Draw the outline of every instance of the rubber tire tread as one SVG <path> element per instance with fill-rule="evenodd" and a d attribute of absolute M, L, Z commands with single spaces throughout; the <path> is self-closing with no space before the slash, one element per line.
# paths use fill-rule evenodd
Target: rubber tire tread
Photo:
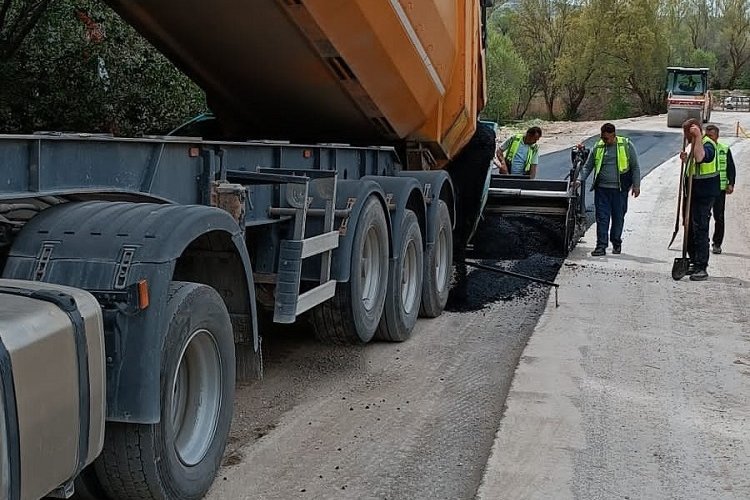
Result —
<path fill-rule="evenodd" d="M 109 498 L 136 499 L 155 499 L 160 497 L 153 495 L 148 483 L 144 463 L 147 459 L 142 452 L 141 443 L 144 438 L 143 433 L 149 430 L 143 429 L 144 425 L 113 422 L 107 424 L 105 440 L 105 446 L 99 459 L 96 463 L 97 473 Z"/>
<path fill-rule="evenodd" d="M 393 228 L 401 232 L 401 248 L 394 249 L 398 256 L 395 274 L 389 273 L 384 312 L 374 337 L 377 340 L 395 342 L 403 342 L 409 338 L 416 322 L 421 305 L 422 287 L 421 281 L 424 270 L 424 264 L 423 241 L 418 219 L 412 210 L 406 210 L 400 228 Z M 405 248 L 410 240 L 406 238 L 415 234 L 415 242 L 418 254 L 417 259 L 421 269 L 417 277 L 419 284 L 415 299 L 416 303 L 412 314 L 407 316 L 401 304 L 401 275 Z M 392 282 L 391 277 L 396 281 Z"/>
<path fill-rule="evenodd" d="M 116 422 L 108 422 L 105 435 L 105 444 L 102 453 L 94 463 L 96 472 L 102 487 L 111 500 L 196 500 L 203 498 L 204 492 L 197 496 L 173 495 L 165 491 L 163 482 L 158 476 L 158 462 L 168 459 L 160 455 L 154 444 L 161 436 L 160 424 L 131 424 Z M 166 314 L 170 315 L 177 312 L 184 300 L 175 305 L 171 302 L 179 296 L 189 297 L 192 290 L 183 291 L 188 287 L 198 290 L 205 288 L 211 291 L 222 308 L 229 331 L 229 338 L 233 340 L 231 325 L 228 312 L 218 292 L 208 286 L 187 282 L 172 282 L 169 287 Z M 230 395 L 234 392 L 234 381 L 235 360 L 236 359 L 223 359 L 232 376 L 228 382 L 231 386 Z M 233 406 L 232 401 L 223 400 L 222 405 L 229 404 L 229 422 L 225 422 L 227 434 Z M 218 458 L 220 462 L 226 442 L 226 435 Z M 221 341 L 217 332 L 212 332 L 216 341 Z M 220 427 L 224 424 L 220 421 L 216 426 Z M 217 429 L 217 433 L 223 433 L 222 429 Z"/>
<path fill-rule="evenodd" d="M 452 276 L 453 254 L 452 232 L 450 216 L 447 204 L 443 200 L 439 200 L 438 214 L 436 220 L 438 224 L 443 224 L 449 236 L 449 240 L 447 244 L 447 250 L 449 253 L 448 264 L 451 268 L 447 273 L 445 288 L 442 293 L 438 293 L 434 275 L 434 270 L 435 248 L 436 248 L 439 229 L 435 230 L 436 243 L 424 253 L 424 266 L 422 293 L 419 316 L 429 318 L 435 318 L 441 315 L 446 305 L 450 289 L 450 281 Z"/>
<path fill-rule="evenodd" d="M 358 238 L 355 234 L 355 243 L 352 248 L 350 281 L 338 284 L 334 297 L 316 307 L 312 310 L 311 319 L 316 338 L 323 343 L 338 345 L 365 344 L 373 338 L 383 310 L 386 286 L 382 286 L 379 300 L 376 309 L 377 318 L 372 331 L 358 332 L 355 317 L 354 309 L 355 305 L 352 292 L 354 272 L 359 273 L 359 270 L 355 253 L 361 251 L 354 247 Z M 372 195 L 364 204 L 356 226 L 356 231 L 363 231 L 363 221 L 368 217 L 368 213 L 373 210 L 379 212 L 375 216 L 383 226 L 385 239 L 388 237 L 387 221 L 380 202 Z M 388 240 L 386 246 L 383 271 L 386 275 L 381 277 L 381 283 L 386 283 L 388 274 Z M 354 296 L 359 298 L 359 293 Z"/>

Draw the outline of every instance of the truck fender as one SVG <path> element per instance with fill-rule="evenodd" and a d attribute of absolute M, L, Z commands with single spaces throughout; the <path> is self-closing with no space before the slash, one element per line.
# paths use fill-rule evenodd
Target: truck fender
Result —
<path fill-rule="evenodd" d="M 348 209 L 350 213 L 341 219 L 339 226 L 339 247 L 333 251 L 331 269 L 331 278 L 341 282 L 348 282 L 350 277 L 351 255 L 354 236 L 356 232 L 359 217 L 365 202 L 371 195 L 376 197 L 381 203 L 388 223 L 389 241 L 391 240 L 392 226 L 384 192 L 377 182 L 365 178 L 358 180 L 341 180 L 337 181 L 336 204 L 336 209 Z M 392 257 L 392 248 L 389 242 L 389 257 Z"/>
<path fill-rule="evenodd" d="M 400 177 L 411 177 L 417 180 L 422 186 L 422 190 L 426 205 L 426 221 L 425 246 L 434 245 L 436 236 L 435 232 L 438 209 L 438 200 L 443 200 L 447 204 L 453 226 L 455 227 L 455 196 L 452 182 L 448 173 L 442 170 L 435 171 L 402 171 L 397 174 Z"/>
<path fill-rule="evenodd" d="M 426 206 L 423 194 L 423 186 L 415 178 L 399 177 L 366 176 L 362 179 L 372 180 L 378 183 L 385 194 L 385 199 L 391 215 L 392 236 L 391 240 L 391 256 L 397 255 L 402 243 L 400 240 L 402 236 L 396 228 L 400 228 L 406 209 L 413 210 L 419 221 L 422 234 L 425 235 L 426 223 Z"/>
<path fill-rule="evenodd" d="M 252 320 L 246 326 L 248 338 L 251 332 L 254 352 L 259 353 L 254 287 L 251 266 L 242 231 L 235 220 L 224 210 L 207 206 L 93 201 L 61 204 L 44 211 L 29 221 L 16 238 L 3 271 L 3 277 L 56 283 L 101 293 L 122 291 L 141 280 L 147 280 L 150 300 L 148 307 L 140 311 L 127 313 L 122 309 L 104 307 L 106 353 L 107 359 L 107 419 L 113 421 L 152 424 L 160 420 L 160 360 L 167 327 L 163 312 L 167 302 L 167 290 L 174 277 L 176 264 L 188 247 L 201 238 L 222 238 L 230 244 L 244 271 L 244 278 L 237 287 L 241 296 L 247 299 L 243 317 Z M 241 339 L 249 344 L 250 338 Z"/>

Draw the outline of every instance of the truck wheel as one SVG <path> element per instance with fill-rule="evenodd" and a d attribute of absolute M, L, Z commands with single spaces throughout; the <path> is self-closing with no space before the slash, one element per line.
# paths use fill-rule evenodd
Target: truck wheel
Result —
<path fill-rule="evenodd" d="M 382 315 L 386 293 L 386 284 L 388 277 L 389 253 L 388 249 L 389 241 L 387 221 L 380 202 L 372 195 L 365 203 L 356 226 L 356 230 L 353 241 L 349 282 L 337 284 L 336 295 L 313 310 L 312 319 L 316 337 L 321 341 L 340 344 L 367 343 L 372 339 Z"/>
<path fill-rule="evenodd" d="M 383 315 L 375 335 L 375 339 L 389 341 L 403 341 L 408 339 L 417 320 L 421 297 L 423 266 L 423 242 L 417 217 L 413 211 L 406 210 L 400 228 L 393 228 L 400 232 L 401 248 L 397 249 L 395 268 L 389 274 L 388 284 Z"/>
<path fill-rule="evenodd" d="M 128 499 L 176 500 L 202 498 L 209 488 L 220 465 L 231 423 L 235 377 L 235 358 L 233 332 L 227 310 L 219 294 L 210 287 L 194 283 L 174 282 L 170 284 L 166 314 L 169 319 L 164 346 L 161 356 L 161 420 L 155 425 L 107 423 L 104 452 L 95 463 L 97 474 L 106 492 L 113 500 Z"/>
<path fill-rule="evenodd" d="M 426 251 L 424 258 L 424 267 L 421 308 L 420 313 L 423 317 L 434 318 L 439 316 L 445 307 L 450 289 L 450 281 L 452 274 L 453 246 L 451 220 L 447 204 L 442 200 L 438 200 L 438 214 L 436 222 L 437 226 L 435 233 L 436 237 L 435 244 Z"/>

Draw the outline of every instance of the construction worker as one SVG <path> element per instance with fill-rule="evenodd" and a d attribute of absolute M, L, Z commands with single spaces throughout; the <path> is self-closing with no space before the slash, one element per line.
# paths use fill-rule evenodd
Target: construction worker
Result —
<path fill-rule="evenodd" d="M 597 231 L 597 241 L 595 249 L 591 252 L 592 256 L 605 256 L 608 240 L 612 242 L 613 254 L 621 254 L 622 234 L 629 193 L 636 197 L 640 195 L 640 171 L 636 149 L 628 138 L 616 134 L 615 126 L 611 123 L 605 123 L 601 128 L 601 135 L 587 159 L 580 180 L 584 183 L 592 171 L 594 172 L 593 190 L 595 194 L 595 204 Z"/>
<path fill-rule="evenodd" d="M 712 240 L 712 253 L 717 254 L 721 254 L 725 228 L 724 216 L 725 210 L 726 195 L 733 194 L 736 177 L 736 170 L 731 151 L 729 147 L 719 141 L 719 130 L 717 126 L 713 125 L 707 125 L 705 129 L 706 135 L 716 143 L 716 149 L 719 172 L 721 192 L 716 199 L 712 210 L 714 222 L 714 230 Z"/>
<path fill-rule="evenodd" d="M 691 264 L 688 271 L 691 281 L 702 281 L 708 278 L 707 268 L 709 260 L 709 227 L 712 208 L 716 199 L 720 194 L 720 177 L 716 151 L 716 143 L 708 135 L 704 135 L 699 120 L 692 118 L 683 123 L 683 129 L 686 140 L 691 144 L 692 157 L 686 166 L 686 175 L 692 176 L 692 187 L 687 183 L 686 188 L 691 190 L 689 211 L 690 217 L 687 238 L 688 252 Z M 683 161 L 688 158 L 687 152 L 682 151 L 680 156 Z"/>
<path fill-rule="evenodd" d="M 536 177 L 538 161 L 538 141 L 542 135 L 542 131 L 540 127 L 534 126 L 529 128 L 525 134 L 517 134 L 507 139 L 499 148 L 496 155 L 496 161 L 498 168 L 499 174 L 524 175 L 528 175 L 532 180 Z"/>

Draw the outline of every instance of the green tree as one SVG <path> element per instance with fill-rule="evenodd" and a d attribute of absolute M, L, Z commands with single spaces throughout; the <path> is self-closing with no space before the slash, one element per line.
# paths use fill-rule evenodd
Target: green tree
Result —
<path fill-rule="evenodd" d="M 68 130 L 102 132 L 126 135 L 164 133 L 177 124 L 205 109 L 204 95 L 194 84 L 103 3 L 91 0 L 59 0 L 52 3 L 16 52 L 0 69 L 0 126 L 4 132 L 30 132 L 36 130 Z"/>
<path fill-rule="evenodd" d="M 714 0 L 687 0 L 683 5 L 686 25 L 689 31 L 691 43 L 693 49 L 708 49 L 710 46 L 710 41 L 715 38 L 716 29 L 716 5 Z"/>
<path fill-rule="evenodd" d="M 508 37 L 490 29 L 488 36 L 487 61 L 488 102 L 482 114 L 484 118 L 497 122 L 501 122 L 513 116 L 513 112 L 519 103 L 524 87 L 528 80 L 528 69 L 523 61 L 516 51 Z"/>
<path fill-rule="evenodd" d="M 587 95 L 601 75 L 603 61 L 600 50 L 603 38 L 607 36 L 605 29 L 598 21 L 598 14 L 584 7 L 582 11 L 576 13 L 571 17 L 570 24 L 571 31 L 577 35 L 573 37 L 566 37 L 562 52 L 556 63 L 556 80 L 562 92 L 562 98 L 564 105 L 564 114 L 566 119 L 575 119 L 579 117 L 579 108 Z"/>
<path fill-rule="evenodd" d="M 613 87 L 626 90 L 637 97 L 642 112 L 648 114 L 662 112 L 664 107 L 664 77 L 669 55 L 668 43 L 661 20 L 658 14 L 658 4 L 649 0 L 622 0 L 609 12 L 601 16 L 610 22 L 611 44 L 606 50 L 615 64 L 609 64 L 610 76 Z"/>
<path fill-rule="evenodd" d="M 670 65 L 678 66 L 683 65 L 688 65 L 686 61 L 691 53 L 695 50 L 694 44 L 688 24 L 687 17 L 691 13 L 690 0 L 666 0 L 659 3 L 659 10 L 658 15 L 664 27 L 664 31 L 668 41 L 669 53 L 668 60 Z"/>
<path fill-rule="evenodd" d="M 560 89 L 556 79 L 556 65 L 567 39 L 574 36 L 571 29 L 572 15 L 578 8 L 575 4 L 566 0 L 521 0 L 512 22 L 511 35 L 514 43 L 530 70 L 530 82 L 528 89 L 532 96 L 538 89 L 542 92 L 550 120 L 555 118 L 554 105 Z"/>
<path fill-rule="evenodd" d="M 508 34 L 510 32 L 513 20 L 514 13 L 510 6 L 504 2 L 497 2 L 488 9 L 487 21 L 488 29 L 504 34 Z"/>
<path fill-rule="evenodd" d="M 720 39 L 727 49 L 726 57 L 728 69 L 727 88 L 734 88 L 750 58 L 750 16 L 749 12 L 750 6 L 750 0 L 719 0 L 722 18 Z"/>
<path fill-rule="evenodd" d="M 32 31 L 43 15 L 50 4 L 50 0 L 0 0 L 0 62 L 6 61 L 13 56 L 28 35 Z"/>

